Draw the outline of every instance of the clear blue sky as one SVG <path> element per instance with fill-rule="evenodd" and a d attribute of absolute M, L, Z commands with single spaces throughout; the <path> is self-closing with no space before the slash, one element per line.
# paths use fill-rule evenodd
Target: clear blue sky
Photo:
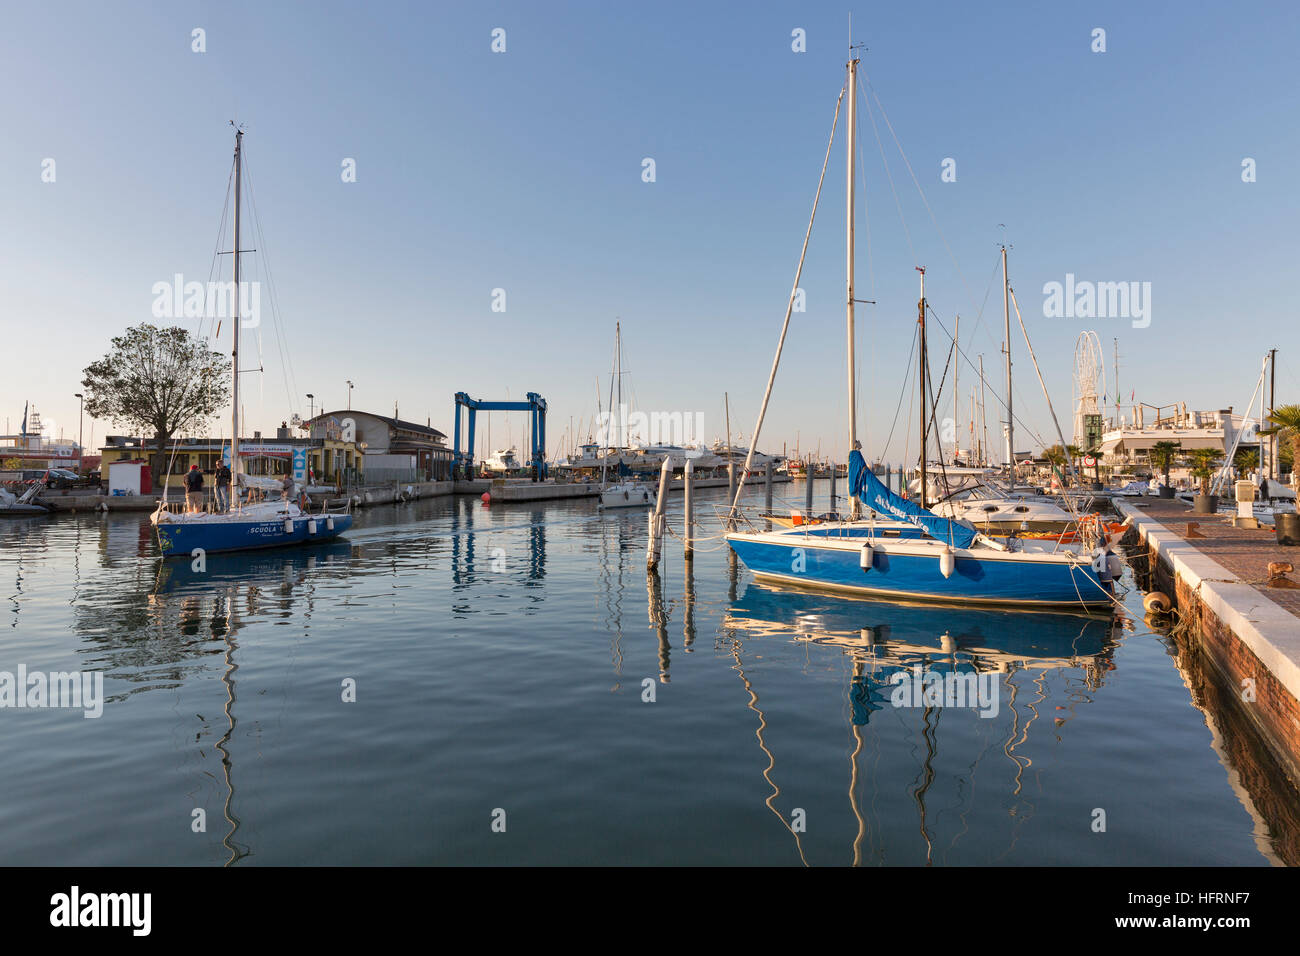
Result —
<path fill-rule="evenodd" d="M 264 323 L 265 376 L 244 379 L 251 430 L 307 410 L 306 391 L 339 408 L 353 379 L 353 406 L 451 428 L 453 392 L 498 399 L 534 390 L 549 398 L 551 450 L 570 421 L 593 415 L 597 376 L 608 376 L 615 316 L 623 320 L 629 385 L 640 409 L 704 413 L 706 438 L 723 434 L 723 391 L 731 392 L 732 428 L 749 435 L 775 344 L 843 75 L 850 10 L 866 76 L 883 103 L 954 255 L 950 257 L 885 129 L 881 132 L 908 233 L 904 232 L 867 113 L 859 117 L 866 192 L 859 223 L 858 294 L 879 304 L 859 307 L 862 440 L 879 455 L 899 401 L 915 316 L 916 265 L 926 265 L 928 299 L 946 326 L 962 314 L 962 345 L 1000 382 L 1001 300 L 993 274 L 1005 222 L 1013 284 L 1067 433 L 1075 336 L 1095 327 L 1110 353 L 1118 337 L 1124 398 L 1208 408 L 1245 405 L 1265 349 L 1279 347 L 1278 402 L 1300 400 L 1300 333 L 1293 282 L 1299 202 L 1296 59 L 1300 12 L 1293 4 L 1015 4 L 533 3 L 485 4 L 93 3 L 11 5 L 0 47 L 5 129 L 0 161 L 0 259 L 4 339 L 0 410 L 15 431 L 27 398 L 75 438 L 80 373 L 124 327 L 150 319 L 153 284 L 177 273 L 206 280 L 228 178 L 232 117 L 247 124 L 246 148 L 293 366 L 289 394 L 272 330 Z M 844 139 L 838 138 L 803 279 L 808 311 L 795 316 L 762 447 L 821 443 L 823 452 L 844 456 Z M 1043 286 L 1065 278 L 1152 283 L 1152 323 L 1043 317 Z M 1031 366 L 1017 362 L 1017 410 L 1041 437 L 1051 429 Z M 908 396 L 889 457 L 901 460 Z M 343 158 L 357 159 L 357 183 L 340 181 Z M 1258 182 L 1241 182 L 1242 158 L 1256 159 Z M 493 288 L 507 290 L 507 313 L 490 311 Z M 205 28 L 207 52 L 191 53 L 192 28 Z M 494 27 L 506 29 L 507 53 L 490 51 Z M 642 158 L 655 158 L 657 182 L 641 182 Z M 806 30 L 807 53 L 791 52 L 792 29 Z M 42 159 L 56 159 L 57 182 L 41 182 Z M 933 330 L 936 382 L 947 343 Z M 940 182 L 941 162 L 956 159 L 957 182 Z M 1107 30 L 1105 54 L 1090 51 L 1095 26 Z M 513 442 L 522 445 L 523 416 L 513 416 Z M 963 397 L 975 379 L 962 369 Z"/>

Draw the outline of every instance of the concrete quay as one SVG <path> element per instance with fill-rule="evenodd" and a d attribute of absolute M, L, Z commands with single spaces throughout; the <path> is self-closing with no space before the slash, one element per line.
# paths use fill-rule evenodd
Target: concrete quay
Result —
<path fill-rule="evenodd" d="M 1271 573 L 1281 562 L 1294 564 L 1300 549 L 1278 546 L 1272 529 L 1258 530 L 1234 528 L 1227 516 L 1193 514 L 1184 502 L 1148 498 L 1136 503 L 1132 499 L 1115 501 L 1116 509 L 1134 522 L 1125 543 L 1149 566 L 1153 589 L 1170 596 L 1181 621 L 1174 631 L 1200 649 L 1222 681 L 1223 693 L 1265 744 L 1294 787 L 1300 790 L 1300 586 L 1299 575 Z"/>

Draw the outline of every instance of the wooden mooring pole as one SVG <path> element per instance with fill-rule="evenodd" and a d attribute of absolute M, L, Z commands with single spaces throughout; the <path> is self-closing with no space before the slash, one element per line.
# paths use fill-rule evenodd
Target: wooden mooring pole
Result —
<path fill-rule="evenodd" d="M 693 495 L 693 464 L 691 459 L 686 459 L 683 475 L 684 509 L 684 528 L 683 532 L 684 544 L 684 559 L 688 564 L 693 561 L 693 534 L 694 518 Z"/>
<path fill-rule="evenodd" d="M 671 476 L 671 458 L 666 455 L 661 472 L 656 507 L 648 517 L 648 529 L 647 570 L 657 570 L 662 553 L 663 534 L 666 520 L 665 511 L 668 483 Z"/>

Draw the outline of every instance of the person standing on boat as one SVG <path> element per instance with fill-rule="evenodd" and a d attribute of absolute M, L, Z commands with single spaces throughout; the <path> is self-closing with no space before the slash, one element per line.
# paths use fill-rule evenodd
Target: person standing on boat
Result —
<path fill-rule="evenodd" d="M 215 476 L 215 488 L 217 509 L 222 512 L 229 511 L 229 490 L 231 482 L 231 473 L 230 469 L 223 460 L 218 466 Z"/>
<path fill-rule="evenodd" d="M 285 474 L 282 486 L 283 497 L 285 501 L 291 501 L 295 484 L 292 471 Z"/>
<path fill-rule="evenodd" d="M 186 474 L 184 480 L 186 491 L 186 512 L 195 513 L 203 511 L 203 499 L 204 487 L 203 474 L 195 463 Z"/>

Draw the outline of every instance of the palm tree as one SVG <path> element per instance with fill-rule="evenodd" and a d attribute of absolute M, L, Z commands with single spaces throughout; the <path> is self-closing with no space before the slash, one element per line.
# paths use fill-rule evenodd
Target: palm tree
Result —
<path fill-rule="evenodd" d="M 1244 475 L 1258 468 L 1259 464 L 1259 452 L 1254 449 L 1240 449 L 1236 454 L 1234 461 L 1234 465 L 1240 474 Z"/>
<path fill-rule="evenodd" d="M 1260 434 L 1265 435 L 1279 434 L 1284 438 L 1289 439 L 1293 449 L 1292 476 L 1293 487 L 1300 493 L 1300 467 L 1296 467 L 1296 460 L 1300 458 L 1300 404 L 1288 404 L 1274 409 L 1273 413 L 1268 418 L 1274 427 L 1260 430 Z"/>
<path fill-rule="evenodd" d="M 1150 459 L 1153 465 L 1162 470 L 1164 480 L 1163 484 L 1168 488 L 1169 482 L 1169 471 L 1175 456 L 1181 447 L 1181 443 L 1176 441 L 1159 441 L 1151 448 Z"/>
<path fill-rule="evenodd" d="M 1206 495 L 1210 494 L 1210 480 L 1215 470 L 1212 466 L 1222 457 L 1222 453 L 1215 449 L 1198 449 L 1192 452 L 1195 463 L 1192 474 L 1200 479 L 1200 495 Z"/>

